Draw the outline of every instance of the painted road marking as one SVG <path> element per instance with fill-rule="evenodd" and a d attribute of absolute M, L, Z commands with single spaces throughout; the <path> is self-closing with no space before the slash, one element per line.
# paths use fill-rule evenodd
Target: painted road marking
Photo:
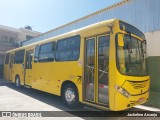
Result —
<path fill-rule="evenodd" d="M 138 105 L 134 107 L 140 109 L 141 109 L 149 111 L 155 111 L 159 113 L 160 113 L 160 109 L 152 107 L 145 106 L 141 105 Z"/>

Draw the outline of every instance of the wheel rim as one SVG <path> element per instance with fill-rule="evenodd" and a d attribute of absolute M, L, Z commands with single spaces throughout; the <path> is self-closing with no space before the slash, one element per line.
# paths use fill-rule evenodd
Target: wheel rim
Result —
<path fill-rule="evenodd" d="M 16 86 L 19 86 L 19 80 L 20 79 L 16 78 Z"/>
<path fill-rule="evenodd" d="M 67 102 L 70 103 L 75 101 L 75 93 L 73 89 L 69 88 L 68 88 L 65 93 L 65 97 Z"/>

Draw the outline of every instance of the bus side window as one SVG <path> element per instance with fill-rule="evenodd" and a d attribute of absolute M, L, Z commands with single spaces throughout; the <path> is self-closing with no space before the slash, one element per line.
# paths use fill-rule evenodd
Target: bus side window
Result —
<path fill-rule="evenodd" d="M 40 46 L 38 60 L 40 62 L 53 62 L 55 57 L 54 53 L 55 55 L 54 51 L 55 53 L 55 42 L 49 42 L 51 43 L 46 43 Z"/>
<path fill-rule="evenodd" d="M 80 36 L 78 35 L 71 37 L 60 40 L 57 42 L 57 46 L 55 47 L 57 47 L 56 52 L 56 61 L 77 61 L 79 59 L 80 49 Z"/>
<path fill-rule="evenodd" d="M 14 60 L 14 64 L 22 64 L 24 62 L 24 58 L 25 50 L 24 49 L 22 50 L 16 51 L 15 54 Z"/>
<path fill-rule="evenodd" d="M 10 54 L 8 52 L 5 56 L 5 64 L 8 64 L 9 62 L 9 58 Z"/>
<path fill-rule="evenodd" d="M 34 56 L 34 61 L 35 63 L 38 62 L 39 50 L 39 46 L 37 46 L 35 47 Z"/>

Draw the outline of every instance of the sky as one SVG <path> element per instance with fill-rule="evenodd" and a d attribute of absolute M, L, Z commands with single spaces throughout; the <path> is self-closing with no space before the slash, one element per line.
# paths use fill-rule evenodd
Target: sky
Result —
<path fill-rule="evenodd" d="M 33 30 L 41 32 L 46 32 L 50 30 L 58 27 L 90 14 L 97 11 L 116 3 L 123 0 L 0 0 L 0 25 L 3 25 L 11 27 L 18 28 L 24 27 L 28 25 L 32 27 Z"/>

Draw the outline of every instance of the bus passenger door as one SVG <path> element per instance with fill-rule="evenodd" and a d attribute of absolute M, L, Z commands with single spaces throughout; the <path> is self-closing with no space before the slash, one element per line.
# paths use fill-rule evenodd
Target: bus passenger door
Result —
<path fill-rule="evenodd" d="M 84 97 L 84 101 L 93 103 L 101 105 L 108 105 L 109 101 L 108 86 L 108 75 L 109 57 L 109 44 L 110 36 L 104 35 L 100 36 L 99 36 L 92 38 L 86 39 L 85 42 L 85 55 L 84 78 L 84 82 L 83 86 L 84 90 L 83 89 Z"/>
<path fill-rule="evenodd" d="M 27 85 L 31 86 L 32 82 L 32 61 L 33 55 L 33 51 L 26 51 L 25 65 L 25 83 L 24 81 L 25 85 Z"/>
<path fill-rule="evenodd" d="M 96 54 L 97 58 L 97 82 L 98 80 L 97 85 L 97 102 L 100 104 L 107 104 L 109 103 L 109 99 L 108 82 L 109 81 L 108 77 L 109 73 L 108 75 L 109 69 L 109 48 L 110 36 L 102 35 L 104 36 L 98 36 L 97 39 L 97 56 Z"/>
<path fill-rule="evenodd" d="M 85 64 L 84 69 L 85 67 L 84 71 L 85 75 L 84 80 L 84 88 L 83 86 L 84 90 L 83 92 L 84 94 L 84 99 L 87 101 L 95 102 L 95 71 L 96 73 L 95 69 L 95 65 L 96 63 L 95 58 L 96 58 L 95 54 L 96 50 L 95 51 L 96 47 L 96 38 L 88 38 L 90 39 L 86 39 L 85 44 Z"/>
<path fill-rule="evenodd" d="M 14 58 L 14 54 L 11 54 L 10 57 L 9 72 L 9 80 L 15 80 L 13 77 L 14 73 L 13 75 L 13 70 Z"/>

